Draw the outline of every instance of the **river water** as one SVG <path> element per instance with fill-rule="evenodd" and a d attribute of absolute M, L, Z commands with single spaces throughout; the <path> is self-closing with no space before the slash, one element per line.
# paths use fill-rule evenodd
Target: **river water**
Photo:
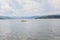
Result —
<path fill-rule="evenodd" d="M 0 40 L 60 40 L 60 19 L 7 19 L 5 20 L 0 20 Z M 22 22 L 22 20 L 23 20 L 23 21 Z"/>

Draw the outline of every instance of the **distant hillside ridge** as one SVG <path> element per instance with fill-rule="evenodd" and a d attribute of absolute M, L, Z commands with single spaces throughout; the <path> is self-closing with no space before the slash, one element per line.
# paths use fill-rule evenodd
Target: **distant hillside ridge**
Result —
<path fill-rule="evenodd" d="M 43 16 L 31 16 L 25 17 L 27 16 L 23 17 L 20 17 L 16 16 L 18 17 L 14 16 L 11 17 L 7 16 L 0 16 L 0 19 L 45 19 L 56 18 L 60 18 L 60 15 L 45 15 Z"/>
<path fill-rule="evenodd" d="M 48 16 L 43 16 L 35 18 L 36 19 L 42 19 L 40 18 L 45 19 L 49 18 L 47 19 L 52 18 L 60 18 L 60 15 L 46 15 Z"/>

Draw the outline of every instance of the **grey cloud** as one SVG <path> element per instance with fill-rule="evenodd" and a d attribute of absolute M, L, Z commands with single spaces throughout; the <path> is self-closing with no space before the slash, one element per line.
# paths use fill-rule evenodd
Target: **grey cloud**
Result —
<path fill-rule="evenodd" d="M 40 15 L 46 15 L 59 14 L 60 12 L 59 13 L 60 9 L 55 8 L 52 4 L 52 3 L 48 1 L 50 0 L 29 0 L 30 2 L 31 3 L 26 3 L 27 0 L 24 0 L 20 3 L 17 2 L 17 0 L 10 0 L 8 3 L 11 8 L 11 9 L 6 11 L 2 9 L 1 8 L 0 6 L 0 12 L 3 14 L 9 16 L 7 15 L 14 16 L 32 16 L 36 15 L 34 16 L 38 15 L 42 16 Z M 1 2 L 1 4 L 2 4 L 2 3 Z M 25 3 L 27 4 L 24 4 Z"/>

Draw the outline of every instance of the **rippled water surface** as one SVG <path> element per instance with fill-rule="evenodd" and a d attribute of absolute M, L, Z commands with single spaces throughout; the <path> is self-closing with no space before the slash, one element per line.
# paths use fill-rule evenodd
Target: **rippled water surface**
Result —
<path fill-rule="evenodd" d="M 14 20 L 10 19 L 12 20 L 0 20 L 0 40 L 60 40 L 60 19 L 18 19 Z"/>

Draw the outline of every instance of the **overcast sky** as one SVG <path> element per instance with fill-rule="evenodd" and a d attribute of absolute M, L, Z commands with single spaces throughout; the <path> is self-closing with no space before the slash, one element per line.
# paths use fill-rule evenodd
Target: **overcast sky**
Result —
<path fill-rule="evenodd" d="M 0 15 L 3 16 L 36 16 L 39 15 L 37 16 L 46 15 L 59 14 L 60 14 L 60 0 L 0 0 Z"/>

